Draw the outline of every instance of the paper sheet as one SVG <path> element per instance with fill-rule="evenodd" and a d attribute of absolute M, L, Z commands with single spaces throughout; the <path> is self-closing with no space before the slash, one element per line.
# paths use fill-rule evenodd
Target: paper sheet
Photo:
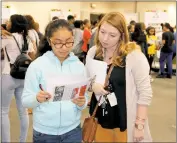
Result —
<path fill-rule="evenodd" d="M 92 80 L 91 78 L 86 78 L 82 76 L 70 76 L 66 75 L 58 76 L 50 75 L 52 76 L 48 76 L 46 82 L 47 92 L 49 92 L 52 96 L 52 98 L 48 101 L 53 101 L 53 102 L 65 100 L 70 100 L 74 98 L 78 98 L 80 96 L 84 96 L 88 89 Z"/>
<path fill-rule="evenodd" d="M 107 63 L 102 61 L 95 60 L 90 58 L 87 59 L 87 64 L 86 66 L 89 73 L 90 77 L 92 77 L 96 76 L 95 82 L 99 83 L 104 85 L 107 73 Z"/>

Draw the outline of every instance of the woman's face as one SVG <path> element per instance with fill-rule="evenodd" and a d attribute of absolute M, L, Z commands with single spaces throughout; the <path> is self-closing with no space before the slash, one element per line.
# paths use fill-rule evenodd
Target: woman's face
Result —
<path fill-rule="evenodd" d="M 53 34 L 51 38 L 50 39 L 50 44 L 54 53 L 59 59 L 63 59 L 67 58 L 69 54 L 73 47 L 74 42 L 72 34 L 67 28 L 61 28 L 59 29 L 55 32 Z"/>
<path fill-rule="evenodd" d="M 99 40 L 103 48 L 112 48 L 112 47 L 117 45 L 120 38 L 121 34 L 118 30 L 118 29 L 109 24 L 110 23 L 104 22 L 101 26 L 99 32 Z"/>
<path fill-rule="evenodd" d="M 85 26 L 85 27 L 90 28 L 91 26 L 91 25 L 90 21 L 88 21 Z"/>
<path fill-rule="evenodd" d="M 155 33 L 155 29 L 150 29 L 149 31 L 150 35 L 154 35 Z"/>

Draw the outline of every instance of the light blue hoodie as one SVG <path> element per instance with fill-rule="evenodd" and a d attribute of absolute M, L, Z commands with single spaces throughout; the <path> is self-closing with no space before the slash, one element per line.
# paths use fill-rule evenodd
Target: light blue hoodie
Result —
<path fill-rule="evenodd" d="M 86 76 L 86 70 L 84 66 L 79 60 L 73 53 L 70 53 L 70 56 L 61 64 L 57 57 L 56 57 L 52 51 L 49 51 L 37 59 L 33 62 L 32 62 L 27 71 L 25 79 L 24 92 L 23 90 L 22 100 L 23 106 L 29 108 L 33 108 L 33 129 L 37 131 L 45 134 L 54 135 L 61 135 L 70 131 L 77 127 L 80 124 L 81 110 L 85 108 L 87 104 L 87 102 L 85 104 L 83 107 L 80 107 L 75 104 L 71 101 L 67 101 L 49 102 L 39 103 L 36 98 L 37 93 L 40 91 L 39 84 L 41 84 L 45 92 L 46 90 L 46 77 L 45 75 L 55 74 L 82 75 Z M 87 95 L 85 96 L 88 102 Z"/>

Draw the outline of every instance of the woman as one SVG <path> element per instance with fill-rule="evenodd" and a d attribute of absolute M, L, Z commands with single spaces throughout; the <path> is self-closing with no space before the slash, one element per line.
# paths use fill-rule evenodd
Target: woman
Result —
<path fill-rule="evenodd" d="M 39 45 L 39 37 L 36 31 L 35 30 L 35 22 L 32 16 L 30 15 L 25 15 L 26 19 L 27 19 L 29 24 L 28 27 L 28 34 L 31 39 L 36 46 L 36 50 L 37 52 L 37 48 Z"/>
<path fill-rule="evenodd" d="M 61 19 L 50 22 L 47 26 L 45 32 L 44 39 L 40 42 L 39 51 L 37 55 L 38 58 L 32 63 L 28 69 L 25 80 L 25 84 L 22 99 L 23 105 L 28 108 L 33 108 L 33 142 L 36 143 L 53 142 L 57 143 L 70 142 L 81 142 L 82 139 L 80 123 L 81 111 L 85 108 L 87 104 L 86 97 L 83 96 L 76 99 L 71 100 L 61 101 L 52 102 L 48 101 L 52 96 L 47 91 L 47 80 L 48 76 L 53 75 L 59 75 L 73 76 L 77 75 L 86 77 L 86 72 L 84 66 L 74 54 L 70 52 L 72 49 L 74 44 L 72 30 L 67 22 L 67 21 Z"/>
<path fill-rule="evenodd" d="M 35 22 L 34 27 L 34 28 L 38 35 L 40 41 L 43 37 L 43 35 L 40 31 L 39 27 L 39 23 Z"/>
<path fill-rule="evenodd" d="M 81 59 L 81 61 L 83 61 L 82 58 L 82 53 L 83 53 L 81 48 L 83 44 L 83 30 L 81 30 L 81 25 L 82 27 L 81 22 L 80 20 L 76 20 L 74 23 L 75 28 L 73 30 L 74 41 L 73 50 L 72 48 L 73 53 Z"/>
<path fill-rule="evenodd" d="M 83 43 L 84 41 L 82 48 L 83 53 L 84 51 L 85 59 L 88 51 L 89 45 L 89 44 L 91 36 L 91 26 L 90 21 L 86 19 L 86 20 L 83 21 L 84 26 L 83 37 Z"/>
<path fill-rule="evenodd" d="M 143 25 L 142 23 L 136 23 L 135 25 L 135 29 L 132 35 L 132 41 L 136 42 L 141 48 L 142 52 L 147 56 L 147 45 L 146 36 L 144 32 Z"/>
<path fill-rule="evenodd" d="M 30 15 L 25 15 L 26 20 L 27 18 L 28 24 L 28 34 L 31 39 L 31 40 L 33 43 L 35 48 L 35 52 L 37 52 L 37 47 L 38 49 L 40 39 L 39 38 L 38 34 L 35 29 L 36 27 L 35 26 L 35 22 L 32 16 Z M 28 114 L 32 114 L 32 109 L 28 109 Z"/>
<path fill-rule="evenodd" d="M 2 47 L 4 51 L 5 56 L 4 57 L 4 66 L 2 70 L 2 95 L 1 93 L 2 99 L 2 129 L 2 142 L 10 142 L 10 123 L 8 115 L 11 102 L 13 96 L 15 95 L 16 102 L 19 115 L 20 119 L 20 133 L 19 142 L 25 142 L 27 137 L 29 122 L 29 120 L 26 108 L 23 107 L 22 104 L 21 98 L 24 85 L 24 80 L 17 79 L 13 78 L 10 74 L 10 64 L 14 63 L 16 59 L 20 54 L 19 47 L 21 50 L 23 45 L 28 45 L 28 51 L 29 55 L 34 55 L 33 51 L 34 53 L 33 45 L 30 41 L 29 37 L 27 35 L 27 28 L 28 24 L 26 19 L 24 16 L 20 15 L 11 15 L 10 20 L 7 25 L 7 29 L 13 36 L 10 36 L 10 34 L 6 36 L 2 40 Z M 13 38 L 14 35 L 15 39 Z"/>
<path fill-rule="evenodd" d="M 162 43 L 163 45 L 161 49 L 159 63 L 160 61 L 160 72 L 158 76 L 156 77 L 159 78 L 170 78 L 171 80 L 172 76 L 172 63 L 173 51 L 173 47 L 175 43 L 173 31 L 173 29 L 168 22 L 163 25 L 163 29 L 164 33 L 162 35 Z M 164 65 L 167 61 L 167 75 L 165 75 L 165 72 Z"/>
<path fill-rule="evenodd" d="M 109 87 L 104 87 L 101 83 L 95 82 L 92 87 L 94 94 L 91 100 L 90 110 L 90 114 L 92 114 L 98 99 L 100 95 L 105 95 L 109 93 L 105 88 L 111 87 L 112 89 L 108 91 L 114 92 L 114 96 L 117 100 L 117 105 L 111 107 L 108 103 L 111 103 L 105 99 L 107 103 L 104 103 L 99 107 L 96 115 L 98 119 L 99 124 L 97 130 L 95 138 L 95 142 L 135 142 L 144 141 L 148 142 L 152 141 L 151 136 L 149 130 L 147 114 L 148 107 L 151 101 L 152 93 L 149 77 L 149 65 L 146 58 L 138 46 L 134 43 L 128 43 L 129 37 L 124 16 L 122 14 L 115 12 L 111 12 L 104 17 L 99 24 L 97 33 L 96 38 L 96 46 L 92 47 L 88 52 L 87 58 L 86 62 L 88 62 L 92 59 L 99 60 L 106 62 L 108 66 L 108 70 L 112 64 L 114 67 L 111 73 L 109 80 Z M 86 64 L 89 74 L 89 68 Z M 106 110 L 109 108 L 109 111 Z"/>
<path fill-rule="evenodd" d="M 157 48 L 158 50 L 157 43 L 157 37 L 155 35 L 155 28 L 153 27 L 148 27 L 146 31 L 147 33 L 146 37 L 147 39 L 148 51 L 147 49 L 148 53 L 148 60 L 150 68 L 150 74 L 151 74 L 152 67 L 152 63 L 153 63 L 156 52 Z M 153 79 L 150 75 L 150 78 L 151 82 L 153 82 Z"/>
<path fill-rule="evenodd" d="M 129 25 L 128 28 L 129 36 L 129 40 L 132 41 L 132 33 L 134 32 L 135 26 L 136 25 Z"/>

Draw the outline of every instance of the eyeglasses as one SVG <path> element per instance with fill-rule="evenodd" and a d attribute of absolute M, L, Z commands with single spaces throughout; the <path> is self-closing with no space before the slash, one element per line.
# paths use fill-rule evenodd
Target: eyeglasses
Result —
<path fill-rule="evenodd" d="M 61 49 L 65 44 L 66 48 L 71 48 L 74 44 L 74 42 L 70 42 L 62 43 L 53 43 L 51 39 L 50 40 L 52 44 L 53 44 L 56 49 Z"/>

